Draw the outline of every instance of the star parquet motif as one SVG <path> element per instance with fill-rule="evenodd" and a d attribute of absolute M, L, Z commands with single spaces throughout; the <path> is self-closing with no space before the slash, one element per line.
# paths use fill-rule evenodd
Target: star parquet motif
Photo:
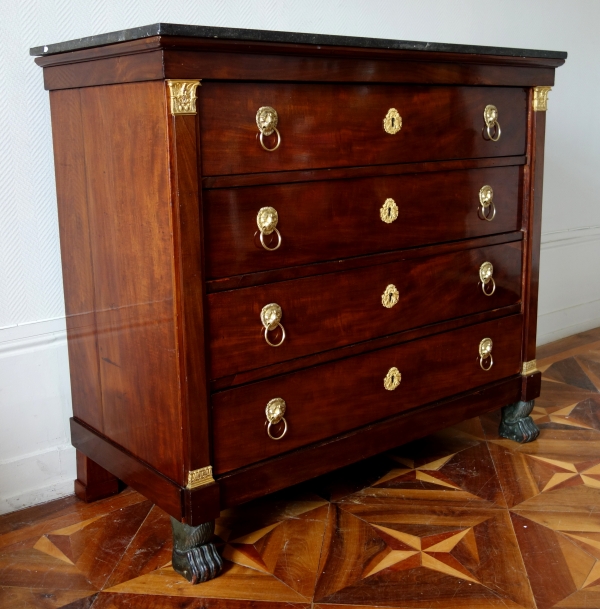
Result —
<path fill-rule="evenodd" d="M 226 563 L 221 577 L 193 587 L 171 569 L 171 528 L 167 514 L 131 490 L 93 504 L 83 504 L 73 497 L 0 517 L 0 608 L 5 609 L 145 609 L 152 606 L 167 609 L 366 609 L 370 607 L 441 609 L 600 609 L 600 329 L 539 349 L 538 366 L 543 373 L 542 392 L 531 415 L 542 431 L 537 441 L 523 446 L 498 437 L 499 413 L 490 413 L 307 483 L 223 512 L 216 523 L 214 540 Z"/>

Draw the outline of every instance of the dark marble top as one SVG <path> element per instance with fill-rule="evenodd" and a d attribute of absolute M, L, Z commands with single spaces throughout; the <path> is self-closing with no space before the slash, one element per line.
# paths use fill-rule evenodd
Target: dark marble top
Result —
<path fill-rule="evenodd" d="M 41 56 L 135 40 L 160 35 L 265 42 L 306 44 L 420 51 L 443 52 L 541 58 L 565 59 L 568 53 L 559 51 L 535 50 L 499 47 L 394 40 L 344 36 L 258 30 L 158 23 L 151 25 L 36 47 L 29 50 L 32 56 Z"/>

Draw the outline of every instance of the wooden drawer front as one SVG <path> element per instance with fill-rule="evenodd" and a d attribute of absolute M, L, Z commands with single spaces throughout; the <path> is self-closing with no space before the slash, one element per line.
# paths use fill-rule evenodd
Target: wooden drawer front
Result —
<path fill-rule="evenodd" d="M 436 322 L 510 305 L 519 301 L 521 288 L 521 243 L 517 242 L 422 258 L 409 259 L 393 263 L 212 294 L 208 298 L 212 379 L 351 344 Z M 269 303 L 277 303 L 283 311 L 281 323 L 287 333 L 283 343 L 278 349 L 268 345 L 265 340 L 260 315 L 262 308 Z M 491 262 L 496 289 L 492 296 L 483 295 L 479 277 L 480 266 L 486 261 Z M 399 302 L 390 308 L 383 307 L 382 295 L 390 283 L 399 291 Z M 269 332 L 271 343 L 279 340 L 280 332 Z"/>
<path fill-rule="evenodd" d="M 518 230 L 520 226 L 519 180 L 520 168 L 515 166 L 464 171 L 452 171 L 334 181 L 216 190 L 204 192 L 207 275 L 210 279 L 406 248 L 438 242 L 445 242 Z M 257 222 L 257 212 L 267 205 L 277 210 L 281 244 L 276 251 L 268 251 L 261 245 Z M 478 192 L 485 185 L 492 186 L 496 214 L 491 222 L 482 218 Z M 398 209 L 397 220 L 385 222 L 381 219 L 381 209 L 388 198 L 392 198 Z M 279 239 L 274 232 L 263 237 L 266 247 L 275 247 Z"/>
<path fill-rule="evenodd" d="M 252 83 L 238 84 L 207 81 L 199 93 L 203 176 L 318 168 L 398 163 L 402 162 L 521 155 L 525 153 L 526 119 L 526 92 L 523 88 L 427 86 L 341 85 L 311 85 Z M 277 112 L 281 144 L 275 152 L 268 152 L 261 147 L 256 119 L 258 108 L 271 105 Z M 498 107 L 501 136 L 497 142 L 485 138 L 484 108 L 490 104 Z M 383 121 L 390 108 L 397 109 L 402 119 L 402 130 L 392 135 L 383 130 Z M 274 134 L 265 138 L 267 147 L 275 146 L 278 137 Z"/>
<path fill-rule="evenodd" d="M 522 316 L 512 316 L 437 335 L 260 382 L 213 395 L 214 465 L 216 473 L 222 473 L 350 430 L 423 404 L 432 402 L 518 373 L 520 369 Z M 289 429 L 282 441 L 273 441 L 267 436 L 265 407 L 272 398 L 283 398 L 286 403 L 285 417 Z M 493 365 L 489 371 L 482 370 L 479 361 L 479 344 L 486 337 L 493 341 L 492 353 Z M 384 379 L 392 366 L 401 373 L 401 384 L 394 390 L 385 390 Z M 283 422 L 271 428 L 275 437 L 283 431 Z"/>

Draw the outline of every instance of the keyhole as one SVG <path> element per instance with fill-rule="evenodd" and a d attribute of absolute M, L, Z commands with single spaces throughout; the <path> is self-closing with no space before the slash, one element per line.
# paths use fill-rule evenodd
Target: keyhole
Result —
<path fill-rule="evenodd" d="M 391 208 L 388 208 L 388 217 L 391 217 Z"/>
<path fill-rule="evenodd" d="M 392 117 L 392 127 L 395 127 L 395 119 L 396 118 Z"/>

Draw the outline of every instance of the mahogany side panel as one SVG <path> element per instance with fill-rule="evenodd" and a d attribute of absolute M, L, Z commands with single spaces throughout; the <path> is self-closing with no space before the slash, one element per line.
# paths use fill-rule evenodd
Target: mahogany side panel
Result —
<path fill-rule="evenodd" d="M 242 173 L 253 173 L 313 168 L 387 164 L 407 162 L 521 155 L 525 153 L 526 133 L 526 90 L 521 88 L 483 87 L 437 87 L 393 85 L 368 85 L 233 83 L 209 81 L 203 84 L 199 97 L 203 155 L 201 172 L 207 176 Z M 278 129 L 281 135 L 281 144 L 274 152 L 267 152 L 260 146 L 256 115 L 258 108 L 269 105 L 278 112 Z M 491 141 L 486 134 L 483 113 L 488 104 L 496 105 L 502 132 L 498 141 Z M 402 118 L 402 129 L 394 135 L 384 132 L 383 120 L 391 107 L 397 108 Z M 264 144 L 271 149 L 277 144 L 277 134 L 264 137 Z"/>
<path fill-rule="evenodd" d="M 213 400 L 214 467 L 217 475 L 347 431 L 412 408 L 516 374 L 520 371 L 522 316 L 515 316 L 475 325 L 332 363 L 215 394 Z M 284 399 L 287 405 L 285 413 L 286 428 L 282 422 L 273 426 L 271 434 L 278 438 L 287 430 L 280 442 L 269 438 L 266 428 L 265 407 L 270 400 L 277 397 Z M 485 372 L 477 359 L 479 342 L 487 336 L 493 341 L 493 365 Z M 386 390 L 383 379 L 392 367 L 396 367 L 402 379 L 394 390 Z M 231 430 L 244 429 L 243 451 L 239 446 L 239 439 Z"/>
<path fill-rule="evenodd" d="M 473 417 L 496 409 L 519 400 L 521 392 L 521 376 L 513 376 L 497 383 L 493 383 L 475 391 L 438 402 L 422 408 L 411 410 L 361 429 L 230 473 L 218 478 L 221 492 L 221 507 L 227 508 L 304 481 L 367 458 Z"/>
<path fill-rule="evenodd" d="M 172 233 L 164 83 L 150 82 L 80 89 L 91 250 L 93 260 L 98 347 L 104 416 L 102 433 L 173 480 L 183 481 L 182 419 L 180 401 L 179 348 L 177 335 Z M 64 243 L 65 248 L 73 247 L 71 243 Z"/>
<path fill-rule="evenodd" d="M 171 194 L 173 202 L 173 227 L 175 262 L 175 290 L 178 295 L 177 314 L 181 349 L 180 364 L 180 378 L 186 381 L 181 383 L 184 430 L 185 454 L 186 458 L 184 481 L 189 471 L 211 465 L 210 453 L 209 407 L 205 334 L 204 254 L 199 172 L 197 121 L 194 115 L 173 116 L 169 114 L 166 119 L 169 128 L 171 185 Z"/>
<path fill-rule="evenodd" d="M 96 326 L 94 274 L 86 183 L 87 175 L 84 147 L 81 100 L 79 90 L 54 92 L 50 94 L 50 100 L 60 238 L 62 246 L 61 253 L 73 411 L 75 416 L 81 418 L 100 431 L 104 430 L 102 397 L 100 381 L 100 362 L 98 351 Z"/>
<path fill-rule="evenodd" d="M 210 370 L 212 379 L 364 341 L 432 323 L 511 305 L 520 300 L 521 282 L 521 243 L 511 243 L 363 268 L 356 270 L 212 294 L 208 296 L 209 342 L 212 355 Z M 274 348 L 266 343 L 260 315 L 262 307 L 275 302 L 281 307 L 283 315 L 281 323 L 287 335 L 280 348 Z M 486 261 L 493 264 L 496 289 L 492 296 L 484 295 L 479 276 L 480 267 Z M 383 295 L 389 285 L 396 286 L 399 300 L 392 306 L 383 306 Z M 277 343 L 283 338 L 280 327 L 269 333 L 271 343 Z"/>
<path fill-rule="evenodd" d="M 203 193 L 206 223 L 207 275 L 211 279 L 298 265 L 421 246 L 430 243 L 447 242 L 519 230 L 521 226 L 520 213 L 519 166 L 510 167 L 379 177 L 339 181 L 335 180 L 261 187 L 210 190 Z M 257 228 L 257 212 L 267 204 L 274 207 L 278 214 L 277 228 L 281 235 L 281 244 L 276 251 L 268 251 L 261 245 Z M 492 222 L 485 221 L 480 212 L 479 191 L 483 185 L 490 185 L 494 190 L 496 214 Z M 398 207 L 397 218 L 386 222 L 381 220 L 381 209 L 387 198 L 392 198 Z M 275 232 L 262 236 L 267 247 L 276 248 L 279 239 Z"/>

